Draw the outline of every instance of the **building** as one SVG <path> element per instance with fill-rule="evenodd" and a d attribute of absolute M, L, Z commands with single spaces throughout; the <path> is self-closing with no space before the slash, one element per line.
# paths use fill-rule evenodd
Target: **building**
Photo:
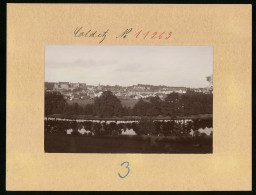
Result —
<path fill-rule="evenodd" d="M 73 90 L 78 88 L 85 89 L 86 89 L 86 84 L 84 83 L 74 83 L 64 82 L 60 82 L 58 83 L 54 83 L 53 86 L 53 90 L 69 90 L 73 91 Z M 47 84 L 44 85 L 49 86 L 48 82 Z"/>
<path fill-rule="evenodd" d="M 79 88 L 86 89 L 87 87 L 86 83 L 79 83 Z"/>
<path fill-rule="evenodd" d="M 55 83 L 53 82 L 45 82 L 45 90 L 53 90 L 54 88 Z"/>
<path fill-rule="evenodd" d="M 73 89 L 79 88 L 79 83 L 70 83 L 70 88 Z"/>
<path fill-rule="evenodd" d="M 53 89 L 56 90 L 68 90 L 69 88 L 69 82 L 58 82 L 60 83 L 55 83 Z"/>
<path fill-rule="evenodd" d="M 98 84 L 97 90 L 102 90 L 102 88 L 99 82 L 99 86 Z"/>

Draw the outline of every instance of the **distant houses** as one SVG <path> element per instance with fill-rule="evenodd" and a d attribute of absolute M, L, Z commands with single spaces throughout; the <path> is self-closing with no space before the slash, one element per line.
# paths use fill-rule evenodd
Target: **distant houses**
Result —
<path fill-rule="evenodd" d="M 173 93 L 177 93 L 182 94 L 190 92 L 202 93 L 207 94 L 212 93 L 212 84 L 210 87 L 200 88 L 173 87 L 165 86 L 161 86 L 145 85 L 141 84 L 129 86 L 125 87 L 117 85 L 113 86 L 105 85 L 100 85 L 100 82 L 97 86 L 91 85 L 86 85 L 86 83 L 56 82 L 57 83 L 51 82 L 45 82 L 45 90 L 51 90 L 58 91 L 62 93 L 65 99 L 73 100 L 78 99 L 92 99 L 96 97 L 100 97 L 103 92 L 108 90 L 121 99 L 145 99 L 150 97 L 154 97 L 158 96 L 160 99 L 164 99 L 168 94 Z M 208 77 L 207 80 L 211 80 Z"/>
<path fill-rule="evenodd" d="M 45 90 L 54 90 L 54 85 L 56 84 L 53 82 L 45 82 Z"/>
<path fill-rule="evenodd" d="M 53 90 L 61 91 L 62 90 L 69 90 L 74 91 L 72 90 L 77 89 L 79 88 L 83 89 L 87 86 L 86 85 L 85 83 L 77 83 L 61 82 L 57 82 L 59 83 L 54 83 Z"/>
<path fill-rule="evenodd" d="M 58 82 L 60 83 L 55 83 L 54 86 L 53 90 L 68 90 L 69 88 L 69 83 L 67 82 Z"/>

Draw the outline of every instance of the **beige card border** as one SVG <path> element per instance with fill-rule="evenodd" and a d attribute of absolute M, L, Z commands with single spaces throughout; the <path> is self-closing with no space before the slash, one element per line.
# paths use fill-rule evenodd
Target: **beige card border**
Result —
<path fill-rule="evenodd" d="M 7 4 L 7 127 L 6 150 L 7 154 L 6 190 L 38 190 L 85 191 L 96 190 L 173 190 L 177 191 L 204 190 L 251 190 L 251 165 L 251 128 L 251 116 L 252 18 L 252 5 L 199 5 L 120 5 L 40 4 Z M 169 41 L 162 40 L 154 41 L 131 38 L 118 40 L 113 36 L 109 36 L 101 45 L 212 45 L 214 49 L 214 108 L 213 119 L 214 133 L 213 154 L 86 154 L 56 154 L 44 153 L 44 137 L 43 133 L 44 103 L 44 49 L 46 45 L 92 45 L 99 44 L 93 39 L 78 39 L 73 36 L 73 28 L 81 25 L 94 29 L 111 29 L 111 34 L 115 35 L 124 29 L 131 27 L 137 30 L 143 29 L 151 31 L 173 31 L 173 36 Z M 124 161 L 129 161 L 131 170 L 130 176 L 122 180 L 117 175 L 120 165 Z"/>

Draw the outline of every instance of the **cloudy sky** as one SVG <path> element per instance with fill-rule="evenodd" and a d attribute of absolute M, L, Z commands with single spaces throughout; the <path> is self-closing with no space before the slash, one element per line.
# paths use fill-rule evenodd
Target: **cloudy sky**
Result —
<path fill-rule="evenodd" d="M 213 73 L 213 48 L 210 46 L 127 46 L 106 46 L 102 45 L 96 46 L 87 46 L 83 45 L 69 46 L 64 45 L 54 46 L 50 45 L 45 47 L 45 81 L 52 82 L 66 81 L 69 82 L 82 82 L 91 85 L 98 85 L 99 83 L 103 85 L 120 85 L 124 86 L 140 84 L 145 84 L 190 87 L 205 87 L 209 85 L 205 78 Z"/>

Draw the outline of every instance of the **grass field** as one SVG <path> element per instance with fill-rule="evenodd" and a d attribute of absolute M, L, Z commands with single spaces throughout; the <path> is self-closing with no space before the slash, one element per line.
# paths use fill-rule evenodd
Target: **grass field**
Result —
<path fill-rule="evenodd" d="M 67 100 L 67 103 L 71 105 L 72 104 L 73 104 L 77 103 L 82 106 L 86 106 L 88 104 L 93 104 L 94 102 L 94 100 L 92 99 L 87 99 L 83 100 Z M 131 99 L 121 99 L 121 102 L 123 106 L 129 107 L 133 108 L 133 107 L 138 101 L 139 100 Z"/>
<path fill-rule="evenodd" d="M 45 152 L 54 153 L 212 153 L 212 137 L 202 137 L 195 140 L 191 138 L 189 139 L 172 139 L 170 140 L 166 139 L 162 141 L 154 140 L 153 142 L 148 136 L 147 138 L 139 136 L 128 136 L 110 137 L 88 136 L 71 135 L 61 134 L 55 134 L 45 133 L 44 146 Z"/>

